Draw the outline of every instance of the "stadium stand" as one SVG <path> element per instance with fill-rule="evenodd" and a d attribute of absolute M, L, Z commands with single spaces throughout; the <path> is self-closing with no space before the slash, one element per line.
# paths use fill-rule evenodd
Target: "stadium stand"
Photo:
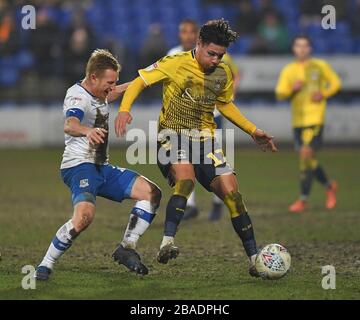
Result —
<path fill-rule="evenodd" d="M 275 13 L 287 31 L 288 45 L 286 49 L 270 50 L 270 53 L 288 53 L 291 37 L 300 32 L 308 34 L 313 41 L 315 54 L 353 54 L 360 53 L 360 29 L 357 15 L 360 10 L 360 1 L 354 0 L 342 1 L 344 16 L 337 24 L 337 29 L 328 36 L 319 26 L 321 22 L 318 16 L 314 18 L 298 0 L 251 0 L 229 1 L 185 0 L 180 1 L 160 0 L 107 0 L 105 6 L 102 0 L 82 1 L 80 6 L 77 1 L 34 1 L 38 12 L 45 12 L 51 23 L 57 30 L 53 36 L 54 48 L 48 48 L 47 56 L 37 57 L 31 44 L 32 38 L 31 31 L 21 29 L 21 7 L 25 4 L 31 4 L 31 1 L 14 1 L 0 0 L 0 87 L 7 90 L 1 90 L 0 102 L 16 99 L 21 102 L 34 97 L 34 86 L 30 84 L 39 77 L 39 65 L 45 66 L 47 59 L 52 60 L 56 66 L 46 78 L 53 84 L 57 84 L 56 88 L 49 88 L 48 99 L 58 98 L 63 93 L 61 89 L 67 77 L 64 59 L 69 56 L 69 36 L 68 30 L 72 22 L 73 15 L 81 12 L 88 27 L 88 33 L 94 33 L 94 47 L 104 46 L 109 40 L 121 42 L 134 60 L 140 62 L 141 50 L 146 42 L 150 27 L 155 23 L 160 25 L 165 38 L 167 48 L 163 48 L 163 52 L 177 44 L 178 23 L 185 17 L 196 19 L 200 24 L 210 19 L 223 17 L 230 21 L 235 29 L 241 25 L 241 4 L 247 2 L 256 15 L 253 32 L 243 34 L 230 51 L 234 55 L 251 55 L 254 51 L 254 44 L 264 34 L 259 31 L 262 19 L 270 11 Z M 15 95 L 13 87 L 21 83 L 24 93 Z M 131 79 L 133 74 L 125 71 L 124 78 Z M 129 69 L 131 73 L 139 65 Z M 267 54 L 269 50 L 264 50 L 261 54 Z M 310 1 L 314 7 L 316 1 Z M 9 15 L 13 22 L 8 21 Z M 17 42 L 15 48 L 13 41 Z M 12 46 L 12 50 L 6 49 Z M 76 75 L 72 74 L 71 79 Z"/>

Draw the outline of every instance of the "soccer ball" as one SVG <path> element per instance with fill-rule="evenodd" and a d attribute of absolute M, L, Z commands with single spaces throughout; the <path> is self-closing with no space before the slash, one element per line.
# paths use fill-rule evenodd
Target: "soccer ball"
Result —
<path fill-rule="evenodd" d="M 274 280 L 279 279 L 285 275 L 288 271 L 290 267 L 291 263 L 291 258 L 290 254 L 285 247 L 279 244 L 268 244 L 260 250 L 256 257 L 255 262 L 255 267 L 258 272 L 263 279 L 267 279 Z"/>

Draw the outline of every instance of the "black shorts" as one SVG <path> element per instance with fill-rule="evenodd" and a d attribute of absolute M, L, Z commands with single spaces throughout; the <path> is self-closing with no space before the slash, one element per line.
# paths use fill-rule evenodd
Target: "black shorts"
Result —
<path fill-rule="evenodd" d="M 169 174 L 172 163 L 178 163 L 182 161 L 190 162 L 194 166 L 195 176 L 198 182 L 206 189 L 211 192 L 210 184 L 214 178 L 220 175 L 228 173 L 234 173 L 233 169 L 226 161 L 223 151 L 214 138 L 208 138 L 202 141 L 192 139 L 183 135 L 175 135 L 162 138 L 157 144 L 157 163 L 164 177 L 168 179 L 169 186 L 173 187 L 175 183 L 171 174 Z"/>
<path fill-rule="evenodd" d="M 314 125 L 314 126 L 294 128 L 295 148 L 297 150 L 298 150 L 303 146 L 308 146 L 312 148 L 314 150 L 319 150 L 322 145 L 323 129 L 323 125 Z"/>

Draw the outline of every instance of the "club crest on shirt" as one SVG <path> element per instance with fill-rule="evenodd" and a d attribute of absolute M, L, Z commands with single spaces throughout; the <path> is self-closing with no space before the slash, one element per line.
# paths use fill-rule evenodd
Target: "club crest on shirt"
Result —
<path fill-rule="evenodd" d="M 221 89 L 221 80 L 219 79 L 215 79 L 214 84 L 214 90 L 216 91 L 220 91 Z"/>
<path fill-rule="evenodd" d="M 82 179 L 81 181 L 80 179 L 79 187 L 82 188 L 88 187 L 89 185 L 88 179 Z"/>
<path fill-rule="evenodd" d="M 319 77 L 319 71 L 315 70 L 311 72 L 310 76 L 312 80 L 317 80 Z"/>

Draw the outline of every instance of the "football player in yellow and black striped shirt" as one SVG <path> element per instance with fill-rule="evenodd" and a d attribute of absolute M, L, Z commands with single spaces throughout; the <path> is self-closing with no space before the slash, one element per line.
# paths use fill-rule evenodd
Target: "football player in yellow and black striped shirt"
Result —
<path fill-rule="evenodd" d="M 319 163 L 316 157 L 316 152 L 319 148 L 321 144 L 326 108 L 326 100 L 337 92 L 341 86 L 341 82 L 338 76 L 326 61 L 319 59 L 311 58 L 311 40 L 306 36 L 301 35 L 294 38 L 293 45 L 293 52 L 296 60 L 285 66 L 281 72 L 276 88 L 276 95 L 278 99 L 291 99 L 292 117 L 292 125 L 294 129 L 295 143 L 296 148 L 299 152 L 300 160 L 300 182 L 301 194 L 299 199 L 289 206 L 289 212 L 303 212 L 307 207 L 307 202 L 311 187 L 313 176 L 326 188 L 326 207 L 330 209 L 334 208 L 336 204 L 336 197 L 337 183 L 328 179 L 323 168 Z"/>
<path fill-rule="evenodd" d="M 180 43 L 181 44 L 173 48 L 168 51 L 167 55 L 172 55 L 180 53 L 180 52 L 189 51 L 196 47 L 199 32 L 199 28 L 195 20 L 190 19 L 184 19 L 179 25 L 179 31 L 178 35 Z M 225 53 L 222 59 L 223 62 L 229 66 L 233 79 L 233 90 L 235 95 L 240 82 L 240 74 L 239 69 L 232 58 L 229 53 Z M 184 214 L 183 220 L 195 218 L 199 213 L 196 203 L 195 190 L 189 196 Z M 223 209 L 223 203 L 221 199 L 214 194 L 211 209 L 208 215 L 208 219 L 212 221 L 218 220 L 221 218 Z M 217 126 L 217 129 L 222 129 L 223 118 L 217 109 L 214 109 L 214 120 Z"/>
<path fill-rule="evenodd" d="M 166 263 L 180 252 L 174 244 L 174 238 L 179 224 L 183 216 L 187 201 L 194 187 L 195 179 L 209 191 L 214 192 L 228 207 L 234 229 L 241 239 L 251 263 L 250 272 L 251 276 L 258 276 L 254 266 L 257 249 L 252 224 L 238 188 L 238 184 L 232 168 L 227 164 L 222 150 L 214 139 L 215 124 L 213 111 L 215 107 L 228 119 L 251 136 L 264 149 L 277 150 L 273 142 L 273 138 L 245 118 L 233 103 L 233 82 L 230 68 L 221 60 L 228 46 L 236 40 L 237 34 L 231 30 L 228 22 L 222 19 L 210 21 L 201 27 L 197 45 L 194 50 L 164 57 L 149 67 L 139 71 L 140 76 L 131 83 L 126 92 L 115 120 L 115 130 L 117 135 L 124 135 L 127 124 L 131 122 L 130 110 L 135 99 L 144 88 L 160 81 L 163 81 L 163 103 L 158 124 L 158 166 L 173 188 L 173 193 L 167 205 L 164 235 L 157 257 L 158 262 Z M 170 161 L 164 162 L 164 155 L 170 154 Z M 194 161 L 194 154 L 199 157 L 200 161 Z"/>

